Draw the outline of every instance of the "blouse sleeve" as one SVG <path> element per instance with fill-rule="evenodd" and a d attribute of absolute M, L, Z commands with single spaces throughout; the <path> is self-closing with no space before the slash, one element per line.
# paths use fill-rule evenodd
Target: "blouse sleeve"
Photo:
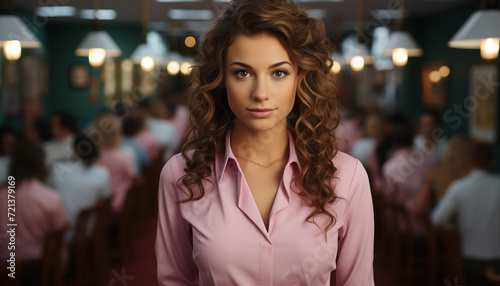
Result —
<path fill-rule="evenodd" d="M 179 168 L 176 155 L 167 162 L 162 171 L 159 184 L 159 209 L 155 250 L 156 250 L 158 281 L 159 286 L 165 286 L 198 285 L 198 271 L 192 257 L 192 238 L 190 225 L 182 218 L 178 201 L 177 193 L 181 191 L 176 185 L 176 181 L 180 178 Z"/>
<path fill-rule="evenodd" d="M 343 230 L 339 235 L 339 247 L 337 264 L 336 279 L 337 285 L 350 286 L 363 286 L 374 285 L 373 270 L 373 253 L 374 227 L 373 208 L 371 195 L 367 173 L 358 160 L 355 169 L 346 199 L 345 218 Z"/>

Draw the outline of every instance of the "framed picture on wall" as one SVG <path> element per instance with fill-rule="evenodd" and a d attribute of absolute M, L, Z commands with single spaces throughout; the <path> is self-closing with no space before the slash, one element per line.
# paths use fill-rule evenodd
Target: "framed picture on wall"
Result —
<path fill-rule="evenodd" d="M 498 66 L 495 64 L 488 64 L 478 64 L 471 66 L 470 73 L 470 79 L 469 94 L 464 101 L 464 106 L 470 113 L 469 129 L 471 137 L 491 143 L 495 143 L 497 139 L 498 122 L 497 124 L 498 116 Z"/>
<path fill-rule="evenodd" d="M 82 65 L 73 65 L 70 70 L 70 85 L 74 88 L 78 89 L 87 88 L 89 85 L 90 79 L 89 74 L 89 70 L 88 66 Z"/>
<path fill-rule="evenodd" d="M 438 62 L 425 63 L 422 69 L 422 90 L 423 94 L 422 98 L 424 106 L 434 108 L 440 109 L 444 109 L 447 107 L 448 99 L 448 77 L 450 73 L 450 68 L 446 63 Z"/>

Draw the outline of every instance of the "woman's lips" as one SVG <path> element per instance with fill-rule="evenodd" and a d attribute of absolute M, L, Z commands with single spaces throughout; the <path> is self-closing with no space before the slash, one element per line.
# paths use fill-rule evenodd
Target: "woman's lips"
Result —
<path fill-rule="evenodd" d="M 261 109 L 255 108 L 257 109 L 247 109 L 252 116 L 259 118 L 265 118 L 270 116 L 275 110 L 276 109 Z"/>

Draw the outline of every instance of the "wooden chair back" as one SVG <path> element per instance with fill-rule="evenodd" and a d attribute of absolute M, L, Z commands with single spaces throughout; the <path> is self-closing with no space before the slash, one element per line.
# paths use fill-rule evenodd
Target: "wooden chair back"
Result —
<path fill-rule="evenodd" d="M 62 273 L 63 259 L 64 235 L 69 227 L 69 225 L 65 225 L 64 227 L 52 231 L 47 234 L 44 243 L 44 248 L 41 261 L 40 278 L 40 286 L 63 286 L 63 280 Z"/>
<path fill-rule="evenodd" d="M 465 279 L 464 262 L 461 250 L 460 240 L 458 235 L 456 231 L 452 226 L 444 224 L 440 224 L 437 228 L 438 235 L 442 243 L 441 244 L 443 247 L 445 255 L 445 267 L 446 279 L 450 281 L 455 281 L 455 279 L 458 279 L 458 283 L 461 284 L 465 283 Z"/>

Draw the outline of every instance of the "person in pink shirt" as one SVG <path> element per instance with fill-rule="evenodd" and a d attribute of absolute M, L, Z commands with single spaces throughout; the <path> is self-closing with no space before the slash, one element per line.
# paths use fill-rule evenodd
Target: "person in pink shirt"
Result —
<path fill-rule="evenodd" d="M 120 212 L 123 206 L 128 191 L 132 185 L 134 178 L 134 162 L 132 157 L 125 151 L 122 142 L 121 120 L 115 115 L 110 113 L 103 113 L 98 116 L 95 121 L 93 133 L 98 147 L 100 155 L 96 163 L 107 168 L 110 175 L 112 200 L 111 203 L 112 210 L 116 213 Z"/>
<path fill-rule="evenodd" d="M 395 125 L 392 137 L 394 148 L 393 152 L 390 158 L 385 164 L 383 168 L 383 173 L 386 183 L 385 192 L 393 199 L 405 205 L 409 211 L 411 210 L 415 201 L 418 192 L 425 178 L 426 173 L 433 165 L 434 161 L 432 157 L 420 150 L 412 148 L 413 138 L 411 127 L 408 123 L 400 123 Z"/>
<path fill-rule="evenodd" d="M 158 140 L 152 132 L 148 128 L 146 122 L 146 116 L 143 111 L 137 110 L 132 112 L 130 116 L 134 116 L 140 123 L 140 129 L 132 138 L 132 140 L 145 149 L 148 154 L 150 160 L 154 160 L 160 155 L 161 147 Z"/>
<path fill-rule="evenodd" d="M 16 144 L 13 151 L 11 164 L 9 168 L 8 187 L 3 187 L 0 191 L 0 235 L 5 235 L 10 228 L 8 224 L 15 223 L 15 257 L 17 261 L 29 261 L 41 259 L 46 235 L 50 232 L 61 228 L 67 225 L 68 221 L 60 195 L 55 191 L 42 183 L 46 175 L 45 164 L 45 155 L 42 147 L 35 142 L 27 139 L 21 139 Z M 0 236 L 0 259 L 4 261 L 9 258 L 12 251 L 8 249 L 9 239 Z M 15 200 L 15 222 L 8 221 L 8 204 L 13 204 L 11 200 Z M 13 194 L 9 198 L 9 190 L 14 190 Z"/>
<path fill-rule="evenodd" d="M 365 132 L 363 128 L 365 117 L 366 116 L 364 111 L 358 108 L 354 108 L 348 111 L 342 118 L 338 126 L 334 131 L 337 141 L 338 150 L 346 153 L 351 154 L 351 150 L 353 146 L 357 141 L 365 136 Z"/>
<path fill-rule="evenodd" d="M 330 285 L 333 271 L 337 285 L 373 285 L 373 234 L 374 230 L 372 201 L 367 174 L 359 161 L 335 149 L 335 137 L 332 131 L 339 120 L 331 60 L 326 43 L 323 24 L 319 19 L 311 18 L 291 1 L 282 0 L 232 1 L 201 43 L 199 58 L 191 73 L 190 107 L 192 127 L 181 153 L 171 158 L 162 170 L 159 187 L 159 210 L 156 243 L 158 281 L 160 286 L 195 285 Z"/>

